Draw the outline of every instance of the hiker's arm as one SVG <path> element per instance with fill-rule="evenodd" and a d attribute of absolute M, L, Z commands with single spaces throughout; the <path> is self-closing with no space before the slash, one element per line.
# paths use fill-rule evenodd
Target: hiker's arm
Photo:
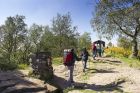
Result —
<path fill-rule="evenodd" d="M 78 57 L 74 52 L 74 56 L 77 61 L 80 61 L 81 59 L 82 58 L 78 58 Z"/>

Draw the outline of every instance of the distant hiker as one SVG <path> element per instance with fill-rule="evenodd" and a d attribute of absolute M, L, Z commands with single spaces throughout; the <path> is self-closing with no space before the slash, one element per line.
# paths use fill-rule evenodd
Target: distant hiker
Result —
<path fill-rule="evenodd" d="M 104 56 L 104 52 L 105 48 L 102 44 L 101 49 L 101 53 L 102 51 L 101 56 Z"/>
<path fill-rule="evenodd" d="M 101 48 L 99 44 L 97 44 L 97 56 L 100 57 L 101 57 L 101 52 L 102 52 Z"/>
<path fill-rule="evenodd" d="M 94 61 L 95 59 L 95 58 L 97 55 L 97 48 L 94 42 L 92 47 L 93 57 Z"/>
<path fill-rule="evenodd" d="M 83 64 L 83 72 L 85 72 L 85 70 L 87 67 L 87 62 L 89 54 L 86 48 L 84 48 L 81 55 L 82 60 Z"/>
<path fill-rule="evenodd" d="M 79 61 L 80 61 L 80 57 L 79 59 L 75 53 L 74 54 L 74 49 L 69 49 L 71 50 L 64 50 L 64 63 L 63 64 L 67 67 L 69 76 L 68 79 L 69 84 L 74 83 L 73 79 L 73 75 L 74 65 L 76 60 Z"/>

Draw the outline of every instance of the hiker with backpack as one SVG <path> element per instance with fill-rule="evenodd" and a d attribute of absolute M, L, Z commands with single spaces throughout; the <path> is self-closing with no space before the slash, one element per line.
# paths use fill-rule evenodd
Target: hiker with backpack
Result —
<path fill-rule="evenodd" d="M 92 47 L 93 57 L 94 61 L 95 59 L 95 58 L 97 55 L 97 48 L 94 42 Z"/>
<path fill-rule="evenodd" d="M 81 54 L 81 56 L 83 64 L 83 71 L 84 73 L 86 68 L 87 70 L 87 64 L 88 56 L 90 56 L 86 48 L 84 48 Z"/>
<path fill-rule="evenodd" d="M 74 49 L 70 49 L 70 51 L 64 51 L 64 65 L 67 67 L 68 71 L 68 75 L 69 73 L 68 78 L 68 80 L 69 84 L 74 83 L 73 78 L 74 65 L 76 60 L 79 61 L 80 61 L 80 57 L 79 59 L 78 57 L 74 51 Z"/>

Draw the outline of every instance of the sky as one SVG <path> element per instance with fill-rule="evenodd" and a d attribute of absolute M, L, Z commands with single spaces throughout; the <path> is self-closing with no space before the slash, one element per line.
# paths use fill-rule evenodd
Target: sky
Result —
<path fill-rule="evenodd" d="M 76 26 L 78 27 L 78 31 L 81 35 L 82 34 L 85 32 L 89 32 L 91 36 L 92 42 L 97 40 L 99 39 L 97 35 L 93 30 L 91 26 L 90 21 L 93 16 L 91 15 L 94 13 L 95 1 L 97 0 L 0 0 L 0 24 L 4 24 L 5 21 L 7 17 L 12 16 L 19 15 L 23 15 L 26 17 L 25 22 L 29 26 L 30 26 L 34 23 L 38 24 L 39 25 L 51 25 L 53 17 L 56 17 L 57 13 L 63 14 L 62 15 L 67 13 L 70 12 L 73 24 L 71 25 Z M 110 41 L 114 44 L 116 44 L 116 40 L 114 39 Z M 110 42 L 105 39 L 103 39 L 106 43 Z"/>

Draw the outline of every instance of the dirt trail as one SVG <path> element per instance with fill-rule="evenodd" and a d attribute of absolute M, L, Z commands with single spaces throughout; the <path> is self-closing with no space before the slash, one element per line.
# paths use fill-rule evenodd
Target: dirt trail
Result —
<path fill-rule="evenodd" d="M 69 91 L 69 93 L 114 93 L 126 93 L 124 92 L 131 93 L 140 93 L 140 70 L 133 68 L 128 67 L 127 65 L 122 62 L 119 61 L 119 60 L 111 58 L 99 58 L 95 60 L 90 59 L 90 60 L 87 65 L 88 65 L 88 69 L 86 69 L 86 72 L 82 72 L 83 70 L 83 65 L 81 61 L 77 62 L 76 62 L 75 66 L 74 75 L 74 79 L 75 83 L 73 85 L 74 89 L 77 89 L 75 90 Z M 47 90 L 43 81 L 29 77 L 27 75 L 29 71 L 30 70 L 19 70 L 21 71 L 16 71 L 0 72 L 0 93 L 46 93 Z M 61 65 L 54 67 L 54 73 L 55 75 L 53 80 L 56 85 L 60 85 L 58 86 L 62 89 L 68 88 L 69 87 L 67 81 L 68 76 L 67 73 L 65 66 Z M 87 91 L 85 92 L 84 92 L 78 89 L 82 89 Z M 54 90 L 56 89 L 51 89 Z"/>
<path fill-rule="evenodd" d="M 108 93 L 122 93 L 126 92 L 133 93 L 140 93 L 140 70 L 133 68 L 128 67 L 128 66 L 116 59 L 110 58 L 99 58 L 93 61 L 91 58 L 92 61 L 88 63 L 88 68 L 85 73 L 84 73 L 82 69 L 83 67 L 82 62 L 76 62 L 76 64 L 74 72 L 74 81 L 75 81 L 74 85 L 76 89 L 88 89 L 99 92 Z M 55 71 L 55 75 L 57 76 L 56 84 L 57 82 L 62 89 L 63 89 L 68 87 L 67 82 L 67 72 L 66 68 L 62 65 L 56 67 L 54 67 Z M 69 92 L 70 93 L 82 93 L 84 92 L 76 91 L 78 90 L 74 90 Z M 116 91 L 118 92 L 115 92 Z"/>
<path fill-rule="evenodd" d="M 14 71 L 5 71 L 0 72 L 0 93 L 51 93 L 47 91 L 52 91 L 52 92 L 57 90 L 57 88 L 46 83 L 46 84 L 43 83 L 45 82 L 39 79 L 36 79 L 32 77 L 30 77 L 28 76 L 29 70 L 18 70 Z"/>

